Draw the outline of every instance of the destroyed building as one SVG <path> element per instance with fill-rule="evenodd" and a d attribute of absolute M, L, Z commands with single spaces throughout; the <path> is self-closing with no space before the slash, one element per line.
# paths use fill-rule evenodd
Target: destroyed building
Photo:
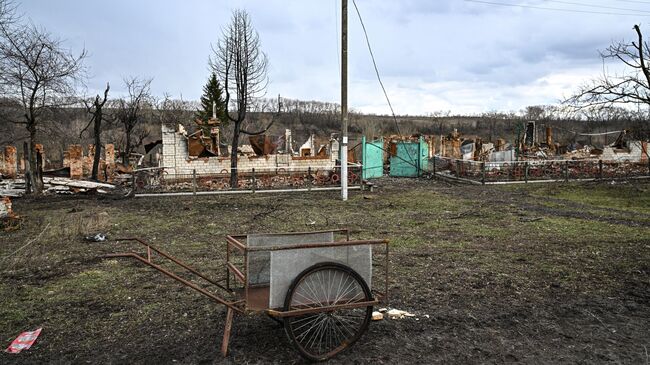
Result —
<path fill-rule="evenodd" d="M 180 124 L 176 129 L 162 124 L 162 156 L 160 165 L 168 175 L 215 174 L 229 174 L 231 161 L 230 154 L 237 153 L 238 157 L 237 167 L 241 172 L 262 171 L 282 171 L 333 170 L 337 164 L 339 145 L 338 141 L 332 137 L 325 143 L 317 143 L 316 137 L 312 135 L 299 149 L 299 154 L 294 153 L 293 143 L 290 129 L 286 130 L 284 136 L 251 136 L 249 143 L 239 146 L 237 151 L 233 152 L 230 146 L 224 145 L 219 142 L 219 127 L 218 123 L 198 125 L 197 131 L 190 134 Z"/>
<path fill-rule="evenodd" d="M 631 139 L 627 130 L 612 132 L 607 132 L 602 134 L 618 134 L 616 141 L 610 144 L 599 146 L 580 144 L 574 140 L 564 144 L 559 143 L 553 140 L 553 128 L 545 126 L 545 139 L 540 141 L 538 126 L 535 121 L 528 121 L 511 144 L 500 138 L 494 143 L 484 142 L 479 136 L 463 136 L 456 129 L 451 133 L 440 138 L 439 157 L 470 161 L 503 162 L 534 160 L 562 160 L 593 159 L 608 162 L 640 162 L 648 160 L 648 142 Z M 585 134 L 589 135 L 601 135 L 599 134 Z M 581 136 L 577 132 L 575 136 Z"/>

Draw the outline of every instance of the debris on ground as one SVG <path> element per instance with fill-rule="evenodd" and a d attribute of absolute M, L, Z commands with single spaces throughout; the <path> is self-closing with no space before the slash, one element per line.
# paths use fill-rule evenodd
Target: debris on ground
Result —
<path fill-rule="evenodd" d="M 409 312 L 396 309 L 391 309 L 386 313 L 389 319 L 402 319 L 408 317 L 415 317 L 415 314 L 409 313 Z"/>
<path fill-rule="evenodd" d="M 396 319 L 401 319 L 413 317 L 416 317 L 416 315 L 409 312 L 397 309 L 380 308 L 379 310 L 372 313 L 372 320 L 377 321 L 381 320 L 385 318 Z M 429 318 L 429 315 L 425 315 L 426 318 Z"/>
<path fill-rule="evenodd" d="M 0 196 L 15 197 L 20 197 L 24 194 L 25 186 L 25 179 L 2 179 L 0 182 Z"/>
<path fill-rule="evenodd" d="M 21 224 L 22 218 L 13 212 L 12 207 L 12 203 L 11 199 L 7 196 L 0 198 L 0 229 L 7 231 L 13 230 L 19 228 Z"/>
<path fill-rule="evenodd" d="M 0 202 L 0 218 L 5 219 L 3 218 L 8 218 L 15 217 L 15 215 L 13 212 L 11 199 L 8 197 L 4 197 Z"/>
<path fill-rule="evenodd" d="M 107 193 L 114 189 L 116 186 L 112 184 L 98 182 L 85 180 L 78 180 L 62 177 L 43 177 L 44 188 L 44 192 L 58 194 L 90 193 L 92 192 L 103 193 Z M 0 196 L 21 197 L 25 194 L 25 179 L 6 179 L 0 181 Z"/>
<path fill-rule="evenodd" d="M 539 221 L 543 219 L 543 217 L 521 217 L 518 219 L 522 222 L 532 222 Z"/>
<path fill-rule="evenodd" d="M 43 180 L 47 191 L 52 191 L 58 193 L 65 193 L 88 192 L 92 190 L 96 191 L 100 193 L 105 193 L 109 190 L 114 189 L 116 185 L 91 181 L 81 180 L 77 180 L 66 178 L 52 178 L 44 177 Z"/>
<path fill-rule="evenodd" d="M 86 235 L 85 240 L 91 242 L 103 242 L 107 240 L 107 235 L 100 233 L 96 233 L 98 234 L 87 236 Z"/>
<path fill-rule="evenodd" d="M 38 328 L 37 330 L 33 331 L 24 332 L 19 335 L 9 346 L 4 352 L 11 353 L 19 353 L 24 350 L 28 350 L 34 343 L 40 334 L 43 328 Z"/>

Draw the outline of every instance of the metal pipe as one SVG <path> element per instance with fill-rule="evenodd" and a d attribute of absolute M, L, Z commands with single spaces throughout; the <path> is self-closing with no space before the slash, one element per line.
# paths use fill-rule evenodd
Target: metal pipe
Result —
<path fill-rule="evenodd" d="M 312 231 L 298 232 L 276 233 L 266 233 L 263 235 L 268 236 L 275 236 L 294 235 L 298 235 L 322 233 L 327 233 L 331 232 L 335 233 L 342 232 L 346 233 L 349 238 L 349 229 L 347 228 L 342 228 L 340 229 L 334 229 L 326 230 Z M 246 235 L 228 235 L 231 239 L 238 238 L 245 238 L 248 236 Z M 242 245 L 244 244 L 237 242 Z"/>
<path fill-rule="evenodd" d="M 245 279 L 245 275 L 237 268 L 231 263 L 229 261 L 227 264 L 227 267 L 229 270 L 231 272 L 243 283 Z"/>
<path fill-rule="evenodd" d="M 292 310 L 287 311 L 267 310 L 267 313 L 272 316 L 282 318 L 287 317 L 298 316 L 306 314 L 329 312 L 340 309 L 360 308 L 361 307 L 373 306 L 379 303 L 379 301 L 375 299 L 376 300 L 345 304 L 337 305 L 326 306 Z"/>
<path fill-rule="evenodd" d="M 247 252 L 270 251 L 276 251 L 294 249 L 324 248 L 331 247 L 358 246 L 356 245 L 371 245 L 386 244 L 390 242 L 385 239 L 383 240 L 356 240 L 348 241 L 328 242 L 324 242 L 304 244 L 298 244 L 278 246 L 270 246 L 250 247 L 246 250 Z"/>
<path fill-rule="evenodd" d="M 388 279 L 389 275 L 389 246 L 387 242 L 385 246 L 386 251 L 385 256 L 385 289 L 384 296 L 383 300 L 388 301 L 389 292 L 388 291 L 389 283 Z"/>
<path fill-rule="evenodd" d="M 236 248 L 243 252 L 246 250 L 246 246 L 230 236 L 226 236 L 226 241 L 227 239 L 228 244 L 231 244 Z"/>
<path fill-rule="evenodd" d="M 226 190 L 222 191 L 197 191 L 196 194 L 189 192 L 165 193 L 149 193 L 135 194 L 134 197 L 154 197 L 177 196 L 209 195 L 234 194 L 252 194 L 252 190 Z M 276 189 L 256 190 L 255 194 L 266 193 L 290 193 L 297 192 L 320 191 L 336 191 L 341 190 L 341 187 L 319 187 L 308 190 L 307 188 L 287 189 Z M 360 190 L 361 186 L 349 186 L 347 190 Z"/>
<path fill-rule="evenodd" d="M 230 263 L 230 243 L 228 242 L 226 242 L 226 262 L 227 264 Z M 230 289 L 230 273 L 227 267 L 226 268 L 226 287 L 229 291 Z"/>

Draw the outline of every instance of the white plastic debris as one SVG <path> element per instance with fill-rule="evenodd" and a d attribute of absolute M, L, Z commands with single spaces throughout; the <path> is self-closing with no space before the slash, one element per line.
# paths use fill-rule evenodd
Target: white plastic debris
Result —
<path fill-rule="evenodd" d="M 388 317 L 392 319 L 402 319 L 406 317 L 415 317 L 415 314 L 409 313 L 409 312 L 396 309 L 392 309 L 387 312 Z"/>
<path fill-rule="evenodd" d="M 85 239 L 90 242 L 103 242 L 107 240 L 107 236 L 106 235 L 101 233 L 97 233 L 96 235 L 86 236 Z"/>

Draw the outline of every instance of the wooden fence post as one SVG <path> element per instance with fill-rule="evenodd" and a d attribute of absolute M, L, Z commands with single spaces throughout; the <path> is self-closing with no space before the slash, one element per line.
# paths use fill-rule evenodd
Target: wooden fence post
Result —
<path fill-rule="evenodd" d="M 598 178 L 601 179 L 603 178 L 603 163 L 602 159 L 599 159 L 598 164 Z"/>
<path fill-rule="evenodd" d="M 525 172 L 524 170 L 525 183 L 528 183 L 529 171 L 529 163 L 530 162 L 526 161 L 524 167 Z"/>
<path fill-rule="evenodd" d="M 252 192 L 255 193 L 256 189 L 256 181 L 255 168 L 252 168 Z"/>
<path fill-rule="evenodd" d="M 486 172 L 485 163 L 483 160 L 481 163 L 481 181 L 483 185 L 485 184 L 486 176 Z"/>
<path fill-rule="evenodd" d="M 193 169 L 192 177 L 192 181 L 193 195 L 196 195 L 197 189 L 197 184 L 196 171 L 197 170 Z"/>
<path fill-rule="evenodd" d="M 311 167 L 308 167 L 308 172 L 307 181 L 308 191 L 311 191 L 311 187 L 312 183 L 311 178 Z"/>

